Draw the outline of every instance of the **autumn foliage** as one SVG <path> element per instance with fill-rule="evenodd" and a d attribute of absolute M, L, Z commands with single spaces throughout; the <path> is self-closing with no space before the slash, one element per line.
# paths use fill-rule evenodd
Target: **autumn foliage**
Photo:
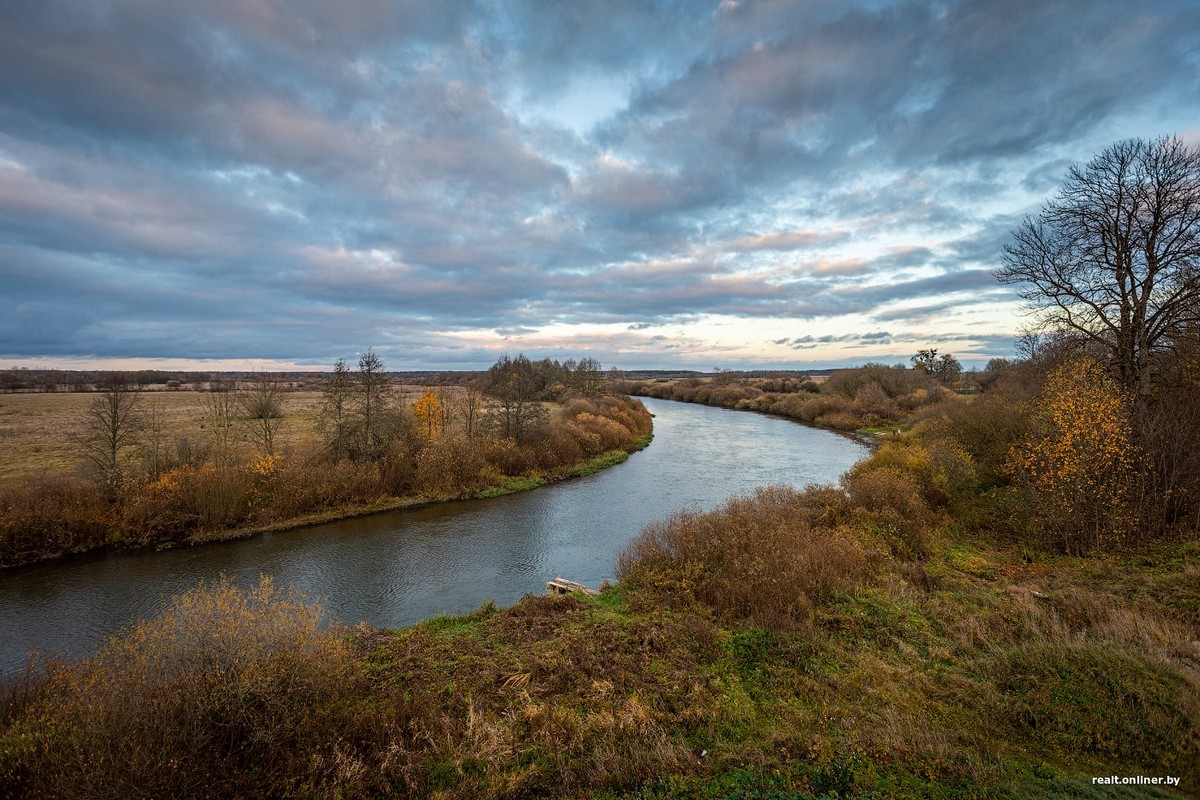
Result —
<path fill-rule="evenodd" d="M 1132 498 L 1132 480 L 1137 451 L 1133 441 L 1130 417 L 1118 386 L 1095 361 L 1085 358 L 1063 364 L 1049 374 L 1035 411 L 1032 427 L 1025 440 L 1011 451 L 1008 467 L 1015 483 L 1026 490 L 1033 514 L 1032 522 L 1052 544 L 1069 552 L 1081 553 L 1125 535 L 1130 525 L 1129 508 Z"/>

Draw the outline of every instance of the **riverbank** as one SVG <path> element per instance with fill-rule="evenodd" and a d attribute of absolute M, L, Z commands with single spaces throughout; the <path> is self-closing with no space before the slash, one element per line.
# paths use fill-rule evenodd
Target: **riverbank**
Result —
<path fill-rule="evenodd" d="M 405 629 L 322 628 L 319 607 L 265 583 L 245 593 L 223 583 L 186 594 L 157 618 L 117 637 L 92 660 L 33 673 L 6 688 L 0 707 L 0 783 L 13 797 L 415 796 L 449 798 L 579 797 L 591 800 L 760 798 L 1019 798 L 1194 797 L 1200 784 L 1200 659 L 1196 626 L 1199 547 L 1195 541 L 1145 543 L 1133 551 L 1082 558 L 1038 554 L 996 541 L 972 527 L 966 509 L 938 511 L 892 485 L 885 458 L 866 462 L 841 488 L 765 489 L 708 513 L 684 512 L 651 527 L 624 552 L 617 585 L 596 596 L 528 597 L 506 609 L 488 603 L 468 615 L 437 617 Z M 1179 779 L 1180 787 L 1129 786 L 1117 792 L 1092 780 L 1113 775 Z"/>
<path fill-rule="evenodd" d="M 796 485 L 832 482 L 868 451 L 849 438 L 759 415 L 740 415 L 701 406 L 646 400 L 655 427 L 653 444 L 615 469 L 604 469 L 584 480 L 570 480 L 493 499 L 449 502 L 200 547 L 178 547 L 160 552 L 96 554 L 6 571 L 0 579 L 0 678 L 21 673 L 31 652 L 74 658 L 90 656 L 112 633 L 155 614 L 159 603 L 218 575 L 227 575 L 241 587 L 251 586 L 266 571 L 282 586 L 294 584 L 330 601 L 330 614 L 349 622 L 363 620 L 380 627 L 403 626 L 442 613 L 463 613 L 492 598 L 503 606 L 515 603 L 527 592 L 541 592 L 549 579 L 562 574 L 594 587 L 615 579 L 615 554 L 642 529 L 684 507 L 713 508 L 729 495 L 787 477 Z"/>
<path fill-rule="evenodd" d="M 897 430 L 908 428 L 922 409 L 944 402 L 956 394 L 949 387 L 924 371 L 875 364 L 857 368 L 834 370 L 827 378 L 815 379 L 745 377 L 726 373 L 712 378 L 696 377 L 629 382 L 623 387 L 629 395 L 666 399 L 736 410 L 756 411 L 834 431 L 857 434 L 871 441 L 895 436 Z"/>
<path fill-rule="evenodd" d="M 561 404 L 533 404 L 525 410 L 527 428 L 520 437 L 505 437 L 490 429 L 400 429 L 374 458 L 335 458 L 328 450 L 314 445 L 283 454 L 218 457 L 211 453 L 154 473 L 119 473 L 105 482 L 60 472 L 25 478 L 0 490 L 0 567 L 19 566 L 87 552 L 158 549 L 220 541 L 448 500 L 503 495 L 604 468 L 648 444 L 653 422 L 640 402 L 623 396 L 567 397 Z"/>
<path fill-rule="evenodd" d="M 256 527 L 218 532 L 214 535 L 206 535 L 202 540 L 190 541 L 187 545 L 234 540 L 269 533 L 285 532 L 327 523 L 359 518 L 395 511 L 413 509 L 436 504 L 461 500 L 495 498 L 535 489 L 575 478 L 586 477 L 600 471 L 625 462 L 634 453 L 647 448 L 653 439 L 653 433 L 636 438 L 627 448 L 607 451 L 562 469 L 515 477 L 506 477 L 495 485 L 457 496 L 421 496 L 390 498 L 370 505 L 329 510 Z"/>
<path fill-rule="evenodd" d="M 0 784 L 30 797 L 227 796 L 658 799 L 793 798 L 1017 798 L 1196 797 L 1200 792 L 1200 542 L 1192 528 L 1109 540 L 1080 556 L 1037 529 L 1074 520 L 1030 516 L 1031 494 L 1004 478 L 1012 450 L 1028 439 L 1025 407 L 1012 398 L 986 396 L 931 408 L 907 436 L 883 444 L 833 486 L 761 489 L 709 512 L 685 511 L 651 524 L 621 553 L 615 585 L 596 597 L 527 597 L 504 609 L 489 603 L 466 615 L 435 617 L 408 628 L 323 627 L 319 607 L 264 583 L 248 593 L 225 583 L 185 594 L 159 617 L 113 639 L 92 660 L 30 672 L 0 693 Z M 728 437 L 687 459 L 689 473 L 715 453 L 737 451 L 742 462 L 756 460 L 742 433 L 753 419 L 697 408 L 693 414 L 719 416 Z M 1177 787 L 1096 783 L 1112 776 L 1179 780 Z M 695 420 L 662 416 L 659 434 L 696 432 Z M 787 433 L 774 430 L 776 450 Z"/>

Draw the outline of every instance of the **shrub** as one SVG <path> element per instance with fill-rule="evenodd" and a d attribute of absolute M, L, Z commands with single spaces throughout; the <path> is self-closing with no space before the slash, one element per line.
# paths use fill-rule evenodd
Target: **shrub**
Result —
<path fill-rule="evenodd" d="M 972 493 L 977 485 L 975 471 L 970 454 L 954 440 L 943 436 L 935 436 L 923 430 L 919 437 L 885 443 L 868 458 L 851 469 L 851 476 L 878 470 L 891 470 L 904 475 L 913 482 L 921 499 L 930 507 L 943 507 Z"/>
<path fill-rule="evenodd" d="M 1097 363 L 1087 358 L 1063 363 L 1049 375 L 1035 411 L 1035 415 L 1024 441 L 1012 451 L 1006 466 L 1016 483 L 1029 490 L 1036 505 L 1036 517 L 1045 535 L 1045 544 L 1077 555 L 1122 537 L 1129 527 L 1132 470 L 1136 454 L 1129 417 L 1119 388 Z"/>
<path fill-rule="evenodd" d="M 419 490 L 446 496 L 459 496 L 468 493 L 478 485 L 486 464 L 483 456 L 470 440 L 458 435 L 446 435 L 422 449 L 417 458 L 416 483 Z"/>
<path fill-rule="evenodd" d="M 719 509 L 708 513 L 682 512 L 644 529 L 618 556 L 618 577 L 627 587 L 671 606 L 698 601 L 723 617 L 770 629 L 787 629 L 805 621 L 812 606 L 858 584 L 869 572 L 868 560 L 859 544 L 831 525 L 845 502 L 837 490 L 813 488 L 801 492 L 787 487 L 767 487 L 756 490 L 752 496 L 733 499 Z"/>
<path fill-rule="evenodd" d="M 851 471 L 842 479 L 859 523 L 883 541 L 896 558 L 922 560 L 928 557 L 931 543 L 929 532 L 934 523 L 934 518 L 922 497 L 919 484 L 911 475 L 895 467 L 883 466 L 878 468 Z"/>
<path fill-rule="evenodd" d="M 22 735 L 33 739 L 15 768 L 33 794 L 58 797 L 119 798 L 139 796 L 176 797 L 263 796 L 270 788 L 307 784 L 312 792 L 334 775 L 322 774 L 318 752 L 336 749 L 339 736 L 345 736 L 345 720 L 337 719 L 348 698 L 350 657 L 343 639 L 337 632 L 322 630 L 322 610 L 292 592 L 280 594 L 265 577 L 257 588 L 243 592 L 227 581 L 180 595 L 161 615 L 111 639 L 95 657 L 77 664 L 52 667 L 25 710 Z"/>
<path fill-rule="evenodd" d="M 1004 466 L 1013 447 L 1025 437 L 1029 426 L 1029 412 L 1027 404 L 1021 399 L 997 391 L 966 399 L 957 399 L 930 407 L 925 428 L 932 436 L 949 438 L 957 442 L 969 455 L 976 468 L 979 481 L 985 488 L 1007 483 L 1007 475 Z"/>
<path fill-rule="evenodd" d="M 102 490 L 93 483 L 57 476 L 44 476 L 27 480 L 20 486 L 0 494 L 0 566 L 17 564 L 89 549 L 103 545 L 110 525 L 107 516 L 109 504 Z"/>
<path fill-rule="evenodd" d="M 841 431 L 852 431 L 864 426 L 866 421 L 863 415 L 856 409 L 836 411 L 820 415 L 814 421 L 822 426 Z"/>

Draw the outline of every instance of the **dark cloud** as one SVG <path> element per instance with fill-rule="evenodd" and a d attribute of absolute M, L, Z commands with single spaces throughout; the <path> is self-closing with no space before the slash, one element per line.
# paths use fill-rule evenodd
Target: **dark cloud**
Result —
<path fill-rule="evenodd" d="M 715 343 L 651 332 L 668 323 L 690 332 L 705 317 L 814 321 L 835 326 L 853 314 L 888 324 L 895 337 L 832 330 L 809 341 L 777 339 L 777 347 L 907 344 L 900 326 L 930 328 L 931 336 L 969 336 L 940 317 L 1008 301 L 990 275 L 1009 231 L 1056 186 L 1068 166 L 1116 139 L 1193 129 L 1200 7 L 1188 0 L 1138 6 L 1114 0 L 1083 4 L 1066 0 L 845 3 L 830 0 L 594 3 L 356 0 L 339 3 L 11 0 L 0 6 L 0 350 L 4 357 L 66 356 L 326 360 L 368 345 L 431 365 L 480 365 L 508 338 L 556 352 L 569 349 L 536 333 L 548 325 L 617 326 L 623 336 L 587 340 L 608 353 L 683 353 L 709 359 Z M 1007 324 L 994 317 L 975 343 Z"/>

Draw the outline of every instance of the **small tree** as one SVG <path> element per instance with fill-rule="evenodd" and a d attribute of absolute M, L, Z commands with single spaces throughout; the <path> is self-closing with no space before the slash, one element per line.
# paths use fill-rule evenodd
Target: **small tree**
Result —
<path fill-rule="evenodd" d="M 333 372 L 325 378 L 322 387 L 323 400 L 318 425 L 324 436 L 326 450 L 329 456 L 335 461 L 345 458 L 349 455 L 351 449 L 353 430 L 351 403 L 353 388 L 353 377 L 344 359 L 339 359 L 334 366 Z"/>
<path fill-rule="evenodd" d="M 458 420 L 463 432 L 469 440 L 478 436 L 484 408 L 484 398 L 482 393 L 476 385 L 473 383 L 463 388 L 455 397 L 452 408 L 454 417 Z"/>
<path fill-rule="evenodd" d="M 167 448 L 166 416 L 161 402 L 157 399 L 153 399 L 146 406 L 142 415 L 141 434 L 137 445 L 149 479 L 156 479 L 171 466 Z"/>
<path fill-rule="evenodd" d="M 961 363 L 951 354 L 944 354 L 939 357 L 937 349 L 925 349 L 920 351 L 910 359 L 915 368 L 946 384 L 952 385 L 958 382 L 962 373 Z"/>
<path fill-rule="evenodd" d="M 203 395 L 203 425 L 210 441 L 213 460 L 219 468 L 226 469 L 232 460 L 236 443 L 235 429 L 238 423 L 238 407 L 234 391 L 235 385 L 232 381 L 214 380 L 209 383 L 210 391 Z"/>
<path fill-rule="evenodd" d="M 413 412 L 420 430 L 427 440 L 431 441 L 441 434 L 445 425 L 445 404 L 440 391 L 432 388 L 427 388 L 424 393 L 413 403 Z"/>
<path fill-rule="evenodd" d="M 135 444 L 141 423 L 140 394 L 127 380 L 123 373 L 112 373 L 105 376 L 97 383 L 98 393 L 89 403 L 84 416 L 84 429 L 77 439 L 85 457 L 97 467 L 103 480 L 114 492 L 120 481 L 125 452 Z"/>
<path fill-rule="evenodd" d="M 585 396 L 594 397 L 602 393 L 604 376 L 601 363 L 596 359 L 589 357 L 585 357 L 578 362 L 572 373 L 572 380 L 575 390 Z"/>
<path fill-rule="evenodd" d="M 541 387 L 532 364 L 523 353 L 512 359 L 504 353 L 488 371 L 484 390 L 499 401 L 499 420 L 502 436 L 519 441 L 527 439 L 542 417 L 542 410 L 536 399 Z"/>
<path fill-rule="evenodd" d="M 242 416 L 240 421 L 247 435 L 263 455 L 270 456 L 275 454 L 275 439 L 284 419 L 282 408 L 282 390 L 283 382 L 280 376 L 261 372 L 255 374 L 250 380 L 239 384 L 236 396 L 237 404 Z"/>
<path fill-rule="evenodd" d="M 1047 535 L 1049 544 L 1069 553 L 1079 554 L 1104 545 L 1108 539 L 1122 534 L 1127 527 L 1135 453 L 1130 422 L 1121 390 L 1100 365 L 1086 358 L 1064 364 L 1049 374 L 1024 443 L 1011 451 L 1006 469 L 1017 484 L 1029 490 L 1036 523 Z"/>
<path fill-rule="evenodd" d="M 357 433 L 355 444 L 358 457 L 372 459 L 381 456 L 393 432 L 392 415 L 395 399 L 391 378 L 386 374 L 383 359 L 369 348 L 359 359 L 357 372 L 354 378 L 353 406 Z"/>

